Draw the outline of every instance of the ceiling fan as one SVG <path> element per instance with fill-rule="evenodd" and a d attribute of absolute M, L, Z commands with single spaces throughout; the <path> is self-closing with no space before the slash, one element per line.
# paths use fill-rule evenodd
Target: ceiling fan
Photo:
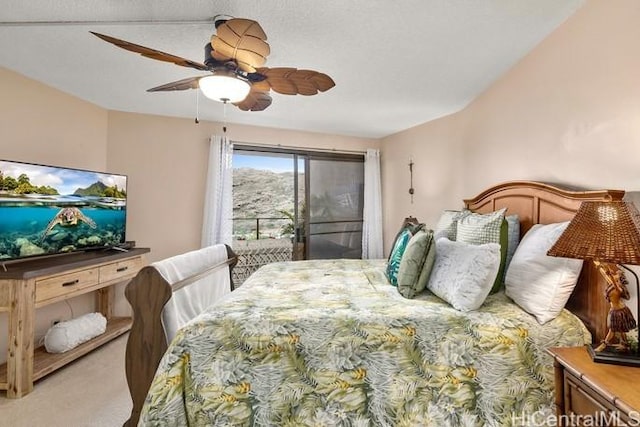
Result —
<path fill-rule="evenodd" d="M 216 32 L 205 46 L 204 64 L 102 34 L 90 32 L 96 36 L 123 49 L 138 53 L 149 58 L 199 70 L 211 72 L 209 74 L 187 78 L 148 89 L 149 92 L 182 90 L 199 88 L 207 98 L 222 102 L 234 104 L 244 111 L 262 111 L 272 104 L 270 90 L 287 95 L 312 95 L 329 90 L 336 84 L 328 75 L 315 71 L 285 67 L 269 68 L 263 66 L 270 51 L 266 35 L 258 22 L 249 19 L 225 17 L 214 17 Z"/>

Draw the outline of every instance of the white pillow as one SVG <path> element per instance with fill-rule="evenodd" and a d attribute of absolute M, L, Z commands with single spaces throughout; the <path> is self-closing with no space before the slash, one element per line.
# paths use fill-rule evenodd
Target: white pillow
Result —
<path fill-rule="evenodd" d="M 441 238 L 436 241 L 436 257 L 427 287 L 433 293 L 450 304 L 459 311 L 470 311 L 479 308 L 483 303 L 490 291 L 498 273 L 500 262 L 500 246 L 497 242 L 478 245 L 452 241 L 446 238 Z"/>
<path fill-rule="evenodd" d="M 539 323 L 543 324 L 555 318 L 563 309 L 576 284 L 582 267 L 583 261 L 579 259 L 553 257 L 546 255 L 549 250 L 566 228 L 569 222 L 544 225 L 534 225 L 526 234 L 518 246 L 507 271 L 505 282 L 505 293 L 524 310 L 535 316 Z"/>
<path fill-rule="evenodd" d="M 46 351 L 50 353 L 64 353 L 93 338 L 103 334 L 106 330 L 107 321 L 104 315 L 96 312 L 97 313 L 89 313 L 73 319 L 60 322 L 52 326 L 47 332 L 44 338 L 44 343 Z"/>

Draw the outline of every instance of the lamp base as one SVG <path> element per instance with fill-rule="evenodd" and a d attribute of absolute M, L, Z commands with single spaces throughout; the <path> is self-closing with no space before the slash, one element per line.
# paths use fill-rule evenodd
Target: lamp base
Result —
<path fill-rule="evenodd" d="M 591 357 L 594 362 L 599 363 L 611 364 L 640 367 L 640 355 L 634 352 L 628 353 L 624 353 L 605 350 L 596 352 L 592 345 L 587 345 L 587 348 Z"/>

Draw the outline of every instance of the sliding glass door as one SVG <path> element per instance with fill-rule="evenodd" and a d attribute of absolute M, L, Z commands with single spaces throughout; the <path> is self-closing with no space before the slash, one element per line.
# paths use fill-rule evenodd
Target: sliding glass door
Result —
<path fill-rule="evenodd" d="M 241 271 L 245 266 L 247 276 L 261 265 L 271 262 L 290 260 L 352 258 L 361 258 L 364 158 L 360 155 L 330 153 L 283 149 L 272 149 L 235 144 L 233 161 L 234 176 L 233 181 L 233 223 L 234 249 L 241 257 L 241 264 L 235 269 Z"/>
<path fill-rule="evenodd" d="M 357 157 L 345 156 L 340 157 L 311 154 L 308 160 L 307 189 L 308 213 L 308 229 L 306 259 L 362 258 L 362 226 L 364 183 L 364 164 L 361 156 Z"/>

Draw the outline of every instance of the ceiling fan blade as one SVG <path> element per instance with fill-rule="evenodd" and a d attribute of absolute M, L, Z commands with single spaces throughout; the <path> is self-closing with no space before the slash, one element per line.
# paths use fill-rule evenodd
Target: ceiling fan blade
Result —
<path fill-rule="evenodd" d="M 246 98 L 242 101 L 234 104 L 239 108 L 244 111 L 262 111 L 271 105 L 272 101 L 271 97 L 268 93 L 268 86 L 266 91 L 259 90 L 255 87 L 260 87 L 253 84 L 250 92 Z"/>
<path fill-rule="evenodd" d="M 193 61 L 177 56 L 173 55 L 132 43 L 106 35 L 90 31 L 91 33 L 100 38 L 123 49 L 140 54 L 143 56 L 153 59 L 166 62 L 170 62 L 180 66 L 194 68 L 200 70 L 207 71 L 208 67 L 204 64 Z"/>
<path fill-rule="evenodd" d="M 256 72 L 265 76 L 265 80 L 274 91 L 282 94 L 291 95 L 299 94 L 308 96 L 317 94 L 319 92 L 323 92 L 328 90 L 335 86 L 335 82 L 326 74 L 311 70 L 301 70 L 294 68 L 281 67 L 279 68 L 271 68 L 263 67 L 256 70 Z"/>
<path fill-rule="evenodd" d="M 267 37 L 260 25 L 255 21 L 247 19 L 234 18 L 227 21 L 217 27 L 217 34 L 212 36 L 211 43 L 214 51 L 212 56 L 217 60 L 222 61 L 231 60 L 235 60 L 239 68 L 247 72 L 254 72 L 256 68 L 262 66 L 266 62 L 266 58 L 270 52 L 270 46 L 266 43 Z"/>
<path fill-rule="evenodd" d="M 147 92 L 166 91 L 174 91 L 191 89 L 195 89 L 199 88 L 199 81 L 203 76 L 196 77 L 192 77 L 164 84 L 147 90 Z"/>

